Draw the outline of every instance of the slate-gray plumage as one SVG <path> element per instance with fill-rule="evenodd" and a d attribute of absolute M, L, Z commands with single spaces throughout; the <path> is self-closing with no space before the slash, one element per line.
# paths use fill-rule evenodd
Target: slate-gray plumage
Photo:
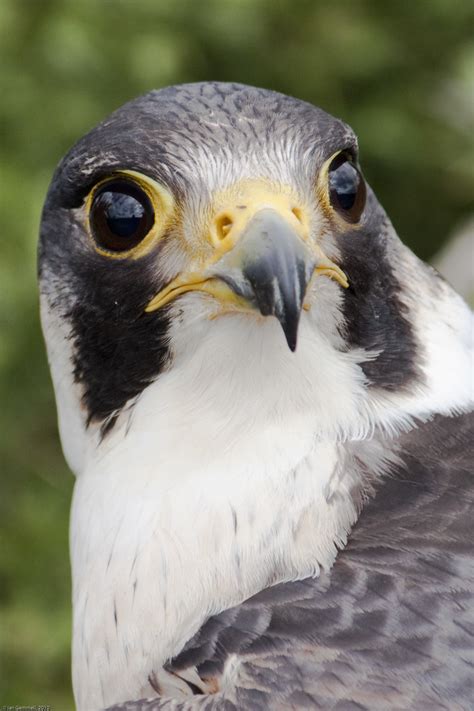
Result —
<path fill-rule="evenodd" d="M 80 711 L 214 708 L 232 710 L 321 708 L 342 711 L 404 709 L 463 711 L 472 707 L 474 659 L 473 441 L 472 314 L 444 280 L 402 245 L 359 169 L 356 139 L 349 126 L 308 104 L 262 89 L 210 82 L 155 91 L 124 106 L 78 142 L 58 167 L 45 204 L 41 231 L 40 272 L 43 323 L 57 399 L 63 448 L 77 479 L 71 527 L 74 613 L 74 687 Z"/>

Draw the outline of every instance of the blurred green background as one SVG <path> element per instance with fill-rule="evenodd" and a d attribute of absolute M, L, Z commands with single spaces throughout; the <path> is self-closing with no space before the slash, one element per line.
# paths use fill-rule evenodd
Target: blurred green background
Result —
<path fill-rule="evenodd" d="M 208 79 L 233 80 L 272 88 L 312 101 L 349 122 L 359 134 L 363 168 L 402 237 L 425 259 L 437 251 L 451 230 L 473 211 L 474 5 L 471 0 L 381 1 L 285 0 L 0 0 L 0 201 L 0 487 L 0 704 L 50 704 L 56 711 L 73 708 L 70 684 L 70 589 L 67 538 L 69 504 L 73 481 L 62 459 L 57 436 L 53 397 L 40 333 L 35 278 L 35 249 L 42 202 L 55 164 L 70 145 L 110 111 L 139 93 L 171 83 Z"/>

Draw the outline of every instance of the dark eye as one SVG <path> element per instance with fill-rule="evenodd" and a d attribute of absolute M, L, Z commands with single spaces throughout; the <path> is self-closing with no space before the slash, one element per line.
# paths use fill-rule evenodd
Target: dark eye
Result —
<path fill-rule="evenodd" d="M 94 239 L 99 246 L 109 251 L 118 252 L 127 251 L 139 244 L 149 232 L 154 223 L 154 213 L 152 204 L 147 194 L 137 184 L 121 179 L 109 181 L 99 188 L 94 195 L 90 212 L 90 223 Z"/>
<path fill-rule="evenodd" d="M 354 165 L 350 156 L 344 152 L 337 155 L 330 164 L 328 172 L 329 186 L 329 196 L 332 207 L 347 221 L 351 223 L 355 223 L 359 221 L 365 205 L 366 197 L 366 189 L 364 180 L 360 172 Z"/>

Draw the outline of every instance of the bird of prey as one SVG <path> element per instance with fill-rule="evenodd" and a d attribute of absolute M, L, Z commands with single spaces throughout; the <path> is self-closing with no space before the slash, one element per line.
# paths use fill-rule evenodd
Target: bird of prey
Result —
<path fill-rule="evenodd" d="M 81 139 L 57 166 L 43 211 L 39 258 L 42 321 L 57 402 L 64 455 L 76 476 L 71 518 L 71 554 L 73 585 L 73 685 L 78 711 L 184 709 L 335 709 L 342 710 L 471 709 L 474 696 L 474 634 L 472 313 L 453 288 L 402 244 L 362 173 L 355 134 L 346 124 L 309 104 L 275 92 L 234 84 L 209 82 L 156 90 L 123 106 Z"/>

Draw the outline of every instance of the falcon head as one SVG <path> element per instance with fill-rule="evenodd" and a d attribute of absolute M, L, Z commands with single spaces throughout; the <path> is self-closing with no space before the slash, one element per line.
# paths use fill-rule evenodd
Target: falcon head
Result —
<path fill-rule="evenodd" d="M 80 471 L 90 441 L 98 448 L 121 423 L 126 429 L 138 408 L 150 423 L 157 408 L 167 408 L 154 387 L 175 375 L 181 386 L 181 417 L 190 422 L 212 409 L 214 420 L 228 426 L 232 412 L 250 427 L 258 418 L 281 418 L 287 412 L 313 413 L 316 431 L 340 437 L 359 436 L 381 422 L 403 421 L 415 400 L 422 402 L 436 390 L 444 407 L 458 398 L 463 379 L 442 372 L 442 334 L 428 334 L 434 313 L 442 311 L 440 300 L 450 289 L 402 245 L 362 174 L 355 135 L 345 123 L 304 102 L 270 91 L 235 84 L 203 83 L 156 90 L 123 106 L 78 142 L 59 164 L 49 191 L 41 223 L 40 268 L 43 322 L 58 402 L 63 443 L 71 468 Z M 466 319 L 454 309 L 442 315 L 447 329 L 450 318 Z M 432 357 L 432 340 L 439 341 L 440 350 Z"/>

